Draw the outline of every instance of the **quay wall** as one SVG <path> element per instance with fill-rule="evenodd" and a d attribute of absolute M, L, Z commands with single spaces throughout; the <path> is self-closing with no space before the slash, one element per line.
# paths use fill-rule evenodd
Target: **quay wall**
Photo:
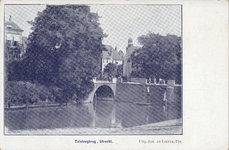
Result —
<path fill-rule="evenodd" d="M 122 83 L 118 83 L 116 86 L 115 100 L 128 103 L 147 104 L 145 105 L 150 104 L 159 115 L 161 116 L 163 115 L 165 119 L 173 119 L 180 118 L 182 115 L 182 86 L 178 85 L 172 86 L 163 85 L 143 84 L 136 84 Z"/>
<path fill-rule="evenodd" d="M 146 103 L 146 92 L 145 85 L 141 84 L 135 84 L 121 83 L 117 83 L 116 87 L 115 100 L 119 101 L 137 103 Z"/>

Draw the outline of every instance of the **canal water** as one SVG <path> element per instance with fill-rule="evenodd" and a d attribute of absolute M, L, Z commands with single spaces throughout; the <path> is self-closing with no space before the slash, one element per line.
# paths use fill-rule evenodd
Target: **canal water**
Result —
<path fill-rule="evenodd" d="M 45 107 L 33 108 L 17 110 L 5 110 L 5 114 L 4 118 L 5 122 L 5 126 L 10 130 L 18 130 L 41 129 L 66 128 L 73 127 L 79 127 L 102 128 L 126 128 L 141 125 L 163 121 L 180 117 L 179 113 L 174 114 L 168 118 L 165 110 L 165 104 L 163 103 L 155 105 L 149 104 L 138 104 L 134 103 L 122 102 L 115 100 L 107 99 L 109 100 L 101 99 L 97 99 L 95 103 L 88 103 L 80 106 L 76 106 L 68 105 L 70 106 L 52 107 Z"/>
<path fill-rule="evenodd" d="M 123 102 L 115 101 L 116 102 L 108 101 L 103 101 L 98 100 L 96 104 L 96 107 L 95 112 L 93 118 L 94 118 L 94 122 L 93 126 L 96 127 L 124 127 L 124 128 L 136 126 L 150 123 L 157 122 L 165 120 L 166 114 L 163 109 L 163 106 L 159 106 L 157 107 L 150 105 Z"/>

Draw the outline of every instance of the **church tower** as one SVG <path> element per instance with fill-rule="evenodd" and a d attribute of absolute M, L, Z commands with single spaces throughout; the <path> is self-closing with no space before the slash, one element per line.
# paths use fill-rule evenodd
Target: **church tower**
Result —
<path fill-rule="evenodd" d="M 128 40 L 128 45 L 126 49 L 126 53 L 128 51 L 129 47 L 133 46 L 133 39 L 130 37 Z"/>
<path fill-rule="evenodd" d="M 126 54 L 124 56 L 123 71 L 123 75 L 126 76 L 128 81 L 130 81 L 130 75 L 132 70 L 131 66 L 131 62 L 128 62 L 129 59 L 132 53 L 135 49 L 135 47 L 133 45 L 133 39 L 130 37 L 128 40 L 128 46 L 126 48 Z"/>

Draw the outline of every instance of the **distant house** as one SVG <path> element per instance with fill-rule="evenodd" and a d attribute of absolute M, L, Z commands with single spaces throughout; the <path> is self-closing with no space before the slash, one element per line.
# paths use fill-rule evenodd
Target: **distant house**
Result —
<path fill-rule="evenodd" d="M 25 47 L 27 39 L 26 37 L 22 37 L 23 30 L 15 23 L 12 21 L 12 17 L 10 16 L 8 21 L 5 22 L 5 46 L 7 49 L 7 54 L 8 54 L 7 58 L 10 59 L 20 59 L 20 54 L 21 56 L 24 52 L 25 54 Z"/>
<path fill-rule="evenodd" d="M 117 52 L 117 46 L 114 50 L 113 47 L 109 45 L 105 45 L 106 50 L 102 52 L 102 72 L 103 72 L 105 67 L 106 67 L 107 64 L 111 63 L 119 65 L 122 65 L 123 63 L 123 58 L 122 56 L 124 55 L 119 55 L 124 53 L 120 50 L 121 51 Z"/>
<path fill-rule="evenodd" d="M 123 58 L 124 57 L 124 53 L 120 50 L 118 52 L 119 56 Z"/>
<path fill-rule="evenodd" d="M 132 68 L 132 64 L 130 60 L 129 59 L 131 55 L 135 50 L 141 48 L 137 46 L 133 46 L 133 40 L 134 39 L 130 38 L 128 40 L 128 46 L 126 48 L 126 53 L 123 58 L 124 62 L 123 67 L 123 76 L 127 76 L 125 77 L 130 78 L 131 76 Z"/>

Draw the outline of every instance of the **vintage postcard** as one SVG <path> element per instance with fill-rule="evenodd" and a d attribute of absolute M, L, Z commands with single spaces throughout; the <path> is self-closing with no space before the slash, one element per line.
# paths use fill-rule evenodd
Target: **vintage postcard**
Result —
<path fill-rule="evenodd" d="M 1 138 L 4 143 L 0 143 L 0 149 L 119 149 L 227 149 L 227 133 L 228 129 L 227 112 L 227 63 L 227 51 L 228 39 L 227 16 L 228 11 L 227 2 L 201 2 L 192 4 L 183 2 L 161 3 L 151 1 L 147 3 L 140 3 L 140 1 L 100 2 L 56 2 L 52 1 L 31 3 L 21 1 L 9 3 L 5 1 L 1 3 L 2 20 L 2 50 L 1 54 L 3 70 L 2 77 L 2 119 Z M 212 9 L 217 14 L 208 18 Z M 213 71 L 221 69 L 221 74 Z M 215 86 L 213 92 L 210 83 Z M 10 141 L 17 144 L 11 145 Z M 203 5 L 203 11 L 199 7 Z M 211 35 L 214 40 L 207 36 Z M 34 147 L 35 142 L 39 145 Z"/>

